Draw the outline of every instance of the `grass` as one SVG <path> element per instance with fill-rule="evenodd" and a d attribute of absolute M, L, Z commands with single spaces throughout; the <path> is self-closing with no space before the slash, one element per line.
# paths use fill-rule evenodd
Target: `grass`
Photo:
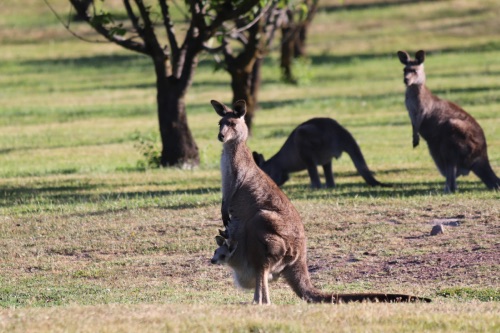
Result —
<path fill-rule="evenodd" d="M 0 332 L 47 332 L 200 331 L 235 332 L 280 331 L 285 332 L 324 331 L 326 327 L 348 332 L 453 332 L 493 332 L 499 329 L 500 294 L 499 261 L 500 194 L 486 189 L 474 175 L 460 178 L 458 194 L 442 195 L 444 180 L 438 173 L 424 144 L 411 148 L 411 125 L 405 109 L 401 67 L 394 52 L 402 48 L 412 53 L 421 48 L 430 51 L 426 61 L 428 85 L 437 94 L 461 104 L 484 127 L 492 166 L 500 174 L 500 119 L 499 114 L 500 26 L 496 23 L 500 8 L 496 1 L 344 1 L 324 1 L 311 29 L 308 46 L 311 62 L 299 65 L 301 84 L 292 87 L 279 82 L 278 57 L 274 51 L 265 62 L 260 104 L 249 146 L 269 157 L 279 149 L 289 132 L 301 122 L 315 116 L 334 117 L 354 135 L 368 163 L 380 181 L 393 184 L 393 188 L 368 188 L 356 173 L 347 154 L 334 161 L 335 190 L 309 190 L 307 172 L 295 173 L 283 188 L 302 215 L 308 239 L 308 263 L 314 285 L 333 292 L 385 291 L 410 293 L 433 298 L 432 304 L 400 304 L 306 305 L 281 281 L 271 285 L 271 308 L 248 306 L 253 294 L 234 288 L 229 270 L 209 264 L 220 222 L 220 143 L 216 140 L 217 118 L 208 100 L 230 101 L 229 76 L 222 72 L 214 72 L 209 56 L 203 56 L 187 98 L 189 122 L 200 151 L 201 165 L 196 170 L 147 169 L 136 144 L 140 138 L 157 138 L 154 74 L 149 59 L 108 44 L 87 44 L 71 37 L 39 0 L 22 2 L 9 1 L 1 3 L 0 32 L 3 47 L 0 57 L 0 308 Z M 444 223 L 444 235 L 428 236 L 433 224 Z M 68 4 L 61 0 L 51 2 L 62 13 L 67 12 Z M 87 26 L 75 25 L 76 30 L 94 38 Z"/>

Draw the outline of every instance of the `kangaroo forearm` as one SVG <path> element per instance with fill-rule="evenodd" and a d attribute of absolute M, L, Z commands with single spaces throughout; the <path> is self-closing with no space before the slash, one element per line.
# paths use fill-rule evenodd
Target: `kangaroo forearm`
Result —
<path fill-rule="evenodd" d="M 230 216 L 228 207 L 227 203 L 223 198 L 221 206 L 221 214 L 224 226 L 228 226 L 227 225 L 230 220 Z"/>
<path fill-rule="evenodd" d="M 413 130 L 413 147 L 417 147 L 419 145 L 419 141 L 420 137 L 417 131 L 415 130 Z"/>

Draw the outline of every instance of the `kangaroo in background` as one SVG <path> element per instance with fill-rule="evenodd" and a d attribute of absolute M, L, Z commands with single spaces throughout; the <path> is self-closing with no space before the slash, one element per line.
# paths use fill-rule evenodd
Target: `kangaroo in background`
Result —
<path fill-rule="evenodd" d="M 405 103 L 411 120 L 413 131 L 413 148 L 419 145 L 419 134 L 427 141 L 429 151 L 439 171 L 446 179 L 445 192 L 453 192 L 457 189 L 456 178 L 461 175 L 466 175 L 472 170 L 489 189 L 500 189 L 500 180 L 491 168 L 488 157 L 486 140 L 482 129 L 475 119 L 459 106 L 447 100 L 443 100 L 432 94 L 425 84 L 426 80 L 424 69 L 425 52 L 421 50 L 415 54 L 415 59 L 411 59 L 408 53 L 404 51 L 397 52 L 400 61 L 404 66 L 404 83 L 406 87 Z"/>
<path fill-rule="evenodd" d="M 227 263 L 233 271 L 235 280 L 241 287 L 254 289 L 254 304 L 270 304 L 268 278 L 282 275 L 297 295 L 308 302 L 324 302 L 335 303 L 357 301 L 372 301 L 391 302 L 429 300 L 407 295 L 375 293 L 346 294 L 324 293 L 313 287 L 309 274 L 306 257 L 306 240 L 303 223 L 297 211 L 288 198 L 275 183 L 254 162 L 250 151 L 246 144 L 248 130 L 244 120 L 247 104 L 242 100 L 235 102 L 232 109 L 214 99 L 210 102 L 220 117 L 218 139 L 224 144 L 221 159 L 222 189 L 222 212 L 224 224 L 230 221 L 237 221 L 236 226 L 232 227 L 229 237 L 238 244 Z"/>
<path fill-rule="evenodd" d="M 320 188 L 321 184 L 316 165 L 322 165 L 326 181 L 326 186 L 331 188 L 335 186 L 332 170 L 332 157 L 338 159 L 343 152 L 347 152 L 351 158 L 357 170 L 367 183 L 372 186 L 388 186 L 381 183 L 374 178 L 366 163 L 362 153 L 351 133 L 334 120 L 330 118 L 313 118 L 301 124 L 293 130 L 280 150 L 272 157 L 266 161 L 261 153 L 253 152 L 253 156 L 257 165 L 263 170 L 280 186 L 289 179 L 289 173 L 307 169 L 311 182 L 311 188 Z"/>

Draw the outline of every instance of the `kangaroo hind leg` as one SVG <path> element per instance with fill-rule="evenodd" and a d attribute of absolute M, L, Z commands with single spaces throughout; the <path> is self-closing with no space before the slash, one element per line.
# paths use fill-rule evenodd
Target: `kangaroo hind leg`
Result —
<path fill-rule="evenodd" d="M 457 166 L 453 164 L 446 166 L 445 171 L 446 182 L 444 190 L 445 193 L 453 193 L 456 191 L 457 187 L 456 179 L 457 177 Z"/>
<path fill-rule="evenodd" d="M 265 304 L 270 305 L 271 304 L 270 299 L 268 283 L 269 275 L 269 269 L 263 267 L 258 273 L 256 279 L 256 285 L 254 295 L 254 299 L 253 303 L 259 305 Z"/>

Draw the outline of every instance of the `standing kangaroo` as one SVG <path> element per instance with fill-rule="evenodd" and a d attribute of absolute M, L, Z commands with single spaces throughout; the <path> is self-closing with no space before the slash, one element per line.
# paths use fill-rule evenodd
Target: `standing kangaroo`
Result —
<path fill-rule="evenodd" d="M 423 137 L 427 142 L 430 153 L 439 171 L 446 179 L 445 192 L 455 192 L 457 187 L 456 178 L 461 175 L 466 175 L 472 170 L 483 182 L 490 189 L 500 189 L 500 180 L 491 168 L 488 157 L 486 140 L 482 129 L 475 119 L 459 106 L 447 100 L 443 100 L 436 96 L 425 86 L 426 78 L 424 68 L 425 52 L 421 50 L 415 54 L 415 59 L 411 59 L 408 53 L 404 51 L 398 51 L 399 60 L 404 66 L 404 81 L 406 89 L 405 103 L 411 120 L 413 131 L 413 148 L 419 144 L 419 135 Z"/>
<path fill-rule="evenodd" d="M 407 295 L 378 293 L 372 294 L 346 294 L 324 293 L 314 288 L 311 282 L 306 261 L 306 239 L 302 221 L 297 211 L 285 194 L 279 188 L 254 162 L 250 151 L 246 144 L 248 130 L 244 120 L 246 105 L 243 99 L 235 102 L 232 110 L 220 102 L 212 100 L 211 103 L 220 118 L 218 139 L 224 144 L 221 159 L 222 187 L 222 213 L 224 224 L 235 221 L 237 225 L 233 226 L 228 236 L 237 245 L 230 257 L 225 262 L 234 272 L 235 281 L 243 288 L 255 289 L 253 303 L 260 304 L 270 304 L 268 281 L 269 277 L 283 276 L 297 295 L 308 302 L 326 302 L 335 303 L 367 300 L 385 302 L 429 300 Z"/>
<path fill-rule="evenodd" d="M 351 158 L 357 170 L 367 183 L 372 186 L 385 186 L 374 178 L 366 163 L 361 151 L 351 133 L 334 120 L 330 118 L 313 118 L 301 124 L 294 129 L 280 150 L 272 157 L 266 161 L 261 153 L 254 152 L 253 157 L 258 166 L 263 170 L 280 186 L 288 180 L 290 173 L 307 169 L 311 182 L 311 188 L 320 188 L 321 185 L 316 165 L 322 165 L 324 172 L 327 187 L 335 187 L 332 171 L 332 157 L 339 158 L 343 152 L 347 152 Z"/>

